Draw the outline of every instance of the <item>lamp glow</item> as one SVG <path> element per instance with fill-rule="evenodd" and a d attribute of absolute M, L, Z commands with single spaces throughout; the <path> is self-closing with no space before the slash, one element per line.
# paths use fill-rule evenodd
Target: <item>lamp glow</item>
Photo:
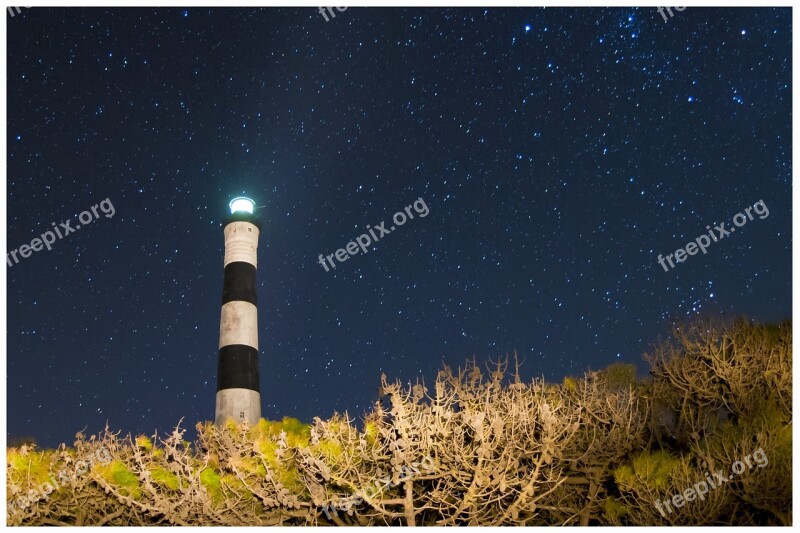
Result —
<path fill-rule="evenodd" d="M 231 210 L 231 214 L 244 213 L 253 214 L 255 206 L 255 202 L 251 199 L 246 197 L 239 197 L 232 199 L 229 205 Z"/>

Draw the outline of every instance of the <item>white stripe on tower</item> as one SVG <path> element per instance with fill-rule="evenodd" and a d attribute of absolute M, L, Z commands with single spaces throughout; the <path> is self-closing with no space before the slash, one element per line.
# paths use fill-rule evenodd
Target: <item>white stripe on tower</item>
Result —
<path fill-rule="evenodd" d="M 257 307 L 250 302 L 237 300 L 224 303 L 222 307 L 220 329 L 220 337 L 219 348 L 231 345 L 243 345 L 250 346 L 258 350 L 257 313 Z"/>
<path fill-rule="evenodd" d="M 226 225 L 224 229 L 225 243 L 225 247 L 224 266 L 236 262 L 245 262 L 257 267 L 257 253 L 259 230 L 251 221 L 235 220 Z"/>
<path fill-rule="evenodd" d="M 231 419 L 237 423 L 246 422 L 256 424 L 261 416 L 260 391 L 258 367 L 258 331 L 256 285 L 257 252 L 259 231 L 251 212 L 234 211 L 231 221 L 225 226 L 224 284 L 220 325 L 219 360 L 215 423 L 220 426 Z"/>

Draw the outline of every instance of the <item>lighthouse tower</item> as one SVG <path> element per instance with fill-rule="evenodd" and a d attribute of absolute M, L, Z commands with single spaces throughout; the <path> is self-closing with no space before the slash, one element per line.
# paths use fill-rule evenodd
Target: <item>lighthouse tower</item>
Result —
<path fill-rule="evenodd" d="M 215 425 L 221 426 L 231 419 L 237 423 L 257 424 L 261 416 L 260 389 L 259 383 L 256 278 L 259 226 L 253 214 L 255 205 L 250 198 L 238 197 L 230 202 L 231 216 L 224 228 L 225 247 L 224 262 L 224 277 L 221 315 Z"/>

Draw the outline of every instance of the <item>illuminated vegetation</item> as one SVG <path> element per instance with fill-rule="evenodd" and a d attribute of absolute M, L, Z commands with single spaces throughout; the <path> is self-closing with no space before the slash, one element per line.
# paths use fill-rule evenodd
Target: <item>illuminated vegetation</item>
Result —
<path fill-rule="evenodd" d="M 184 430 L 176 429 L 171 435 L 124 437 L 109 431 L 88 439 L 79 433 L 73 447 L 39 451 L 32 443 L 7 449 L 8 525 L 460 525 L 790 525 L 792 488 L 791 323 L 767 327 L 739 321 L 729 324 L 698 323 L 677 327 L 672 341 L 656 346 L 648 356 L 650 377 L 638 379 L 634 365 L 618 364 L 552 385 L 536 379 L 526 384 L 502 362 L 483 370 L 472 364 L 460 370 L 443 369 L 429 388 L 420 383 L 405 387 L 381 378 L 382 397 L 359 425 L 345 414 L 307 424 L 292 418 L 262 420 L 253 427 L 199 423 L 197 442 L 191 445 L 183 439 Z M 736 461 L 749 462 L 742 472 L 698 499 L 662 514 L 653 503 L 667 501 L 721 469 L 726 475 Z"/>

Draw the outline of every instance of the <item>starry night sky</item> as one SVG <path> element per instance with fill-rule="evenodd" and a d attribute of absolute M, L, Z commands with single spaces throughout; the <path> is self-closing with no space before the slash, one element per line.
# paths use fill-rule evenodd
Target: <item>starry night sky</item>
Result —
<path fill-rule="evenodd" d="M 245 193 L 257 200 L 262 224 L 258 277 L 262 415 L 269 418 L 329 416 L 336 410 L 359 418 L 376 398 L 382 371 L 392 379 L 432 381 L 442 364 L 483 363 L 519 351 L 525 377 L 541 376 L 554 381 L 619 361 L 637 363 L 641 375 L 647 371 L 640 355 L 668 331 L 672 318 L 744 314 L 764 322 L 791 317 L 791 10 L 689 8 L 665 22 L 654 7 L 641 8 L 405 9 L 351 8 L 326 21 L 317 9 L 28 9 L 8 20 L 8 247 L 11 251 L 108 197 L 116 210 L 112 219 L 104 216 L 8 269 L 8 437 L 33 435 L 41 445 L 71 444 L 77 430 L 98 431 L 105 427 L 149 434 L 213 419 L 223 267 L 223 224 L 231 197 Z M 422 197 L 430 210 L 328 273 L 317 261 Z M 657 262 L 658 253 L 666 255 L 762 199 L 770 211 L 666 273 Z"/>

